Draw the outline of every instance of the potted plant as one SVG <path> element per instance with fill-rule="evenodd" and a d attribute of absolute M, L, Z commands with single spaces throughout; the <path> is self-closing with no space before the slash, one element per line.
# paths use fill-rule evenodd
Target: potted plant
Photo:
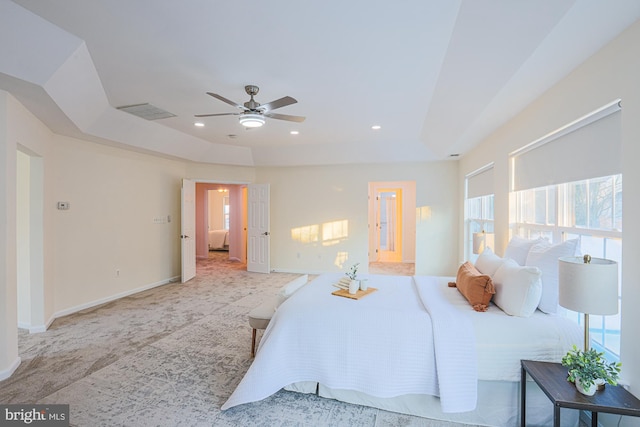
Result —
<path fill-rule="evenodd" d="M 572 350 L 567 353 L 562 359 L 561 364 L 568 368 L 568 381 L 575 382 L 577 390 L 582 393 L 589 396 L 593 395 L 597 388 L 597 382 L 601 380 L 612 385 L 617 385 L 617 382 L 621 368 L 621 362 L 609 362 L 603 358 L 604 353 L 599 352 L 592 348 L 586 351 L 580 350 L 574 345 Z"/>
<path fill-rule="evenodd" d="M 350 268 L 348 272 L 345 273 L 348 278 L 350 279 L 349 292 L 351 294 L 356 294 L 360 286 L 360 282 L 357 278 L 357 271 L 360 263 L 356 263 Z"/>

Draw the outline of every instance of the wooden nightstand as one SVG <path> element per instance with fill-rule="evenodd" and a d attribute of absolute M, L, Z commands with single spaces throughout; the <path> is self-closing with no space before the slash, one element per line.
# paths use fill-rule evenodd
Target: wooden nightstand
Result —
<path fill-rule="evenodd" d="M 592 427 L 597 427 L 597 417 L 599 412 L 640 417 L 640 401 L 634 396 L 622 387 L 607 385 L 605 390 L 597 392 L 593 397 L 586 396 L 577 391 L 574 385 L 566 380 L 567 376 L 567 368 L 558 363 L 542 362 L 521 360 L 521 426 L 526 427 L 526 385 L 528 373 L 554 405 L 554 427 L 560 427 L 560 408 L 568 408 L 591 411 L 592 415 Z"/>

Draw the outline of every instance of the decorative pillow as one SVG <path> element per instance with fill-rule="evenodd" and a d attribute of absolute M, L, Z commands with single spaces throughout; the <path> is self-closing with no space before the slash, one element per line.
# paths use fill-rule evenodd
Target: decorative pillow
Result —
<path fill-rule="evenodd" d="M 468 261 L 461 265 L 458 271 L 455 283 L 450 282 L 448 286 L 457 287 L 460 292 L 469 302 L 475 311 L 486 311 L 491 300 L 495 292 L 494 286 L 490 276 L 482 274 Z"/>
<path fill-rule="evenodd" d="M 486 275 L 493 276 L 494 274 L 502 264 L 504 260 L 495 254 L 490 247 L 487 247 L 478 257 L 475 264 L 476 269 L 481 273 Z"/>
<path fill-rule="evenodd" d="M 539 243 L 533 246 L 529 252 L 526 261 L 526 265 L 537 267 L 542 271 L 542 295 L 538 308 L 542 311 L 549 314 L 556 313 L 558 305 L 558 258 L 563 257 L 574 256 L 578 247 L 579 239 L 572 239 L 552 246 L 548 243 Z"/>
<path fill-rule="evenodd" d="M 539 238 L 535 240 L 530 240 L 514 235 L 508 244 L 505 250 L 504 258 L 509 258 L 514 260 L 518 265 L 524 266 L 526 262 L 527 257 L 530 250 L 534 245 L 539 243 L 546 242 L 546 240 Z"/>
<path fill-rule="evenodd" d="M 541 270 L 536 267 L 520 266 L 514 261 L 506 258 L 502 264 L 495 273 L 493 280 L 496 292 L 492 301 L 506 313 L 513 316 L 524 317 L 530 317 L 535 311 L 539 304 L 542 293 Z"/>

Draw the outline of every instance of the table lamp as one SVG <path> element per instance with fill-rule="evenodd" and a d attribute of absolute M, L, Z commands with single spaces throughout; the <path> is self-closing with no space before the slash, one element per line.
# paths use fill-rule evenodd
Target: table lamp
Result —
<path fill-rule="evenodd" d="M 483 230 L 482 232 L 473 234 L 473 254 L 479 254 L 483 252 L 485 248 L 489 247 L 494 248 L 494 233 L 487 233 Z"/>
<path fill-rule="evenodd" d="M 582 257 L 567 257 L 559 258 L 559 305 L 573 311 L 584 313 L 584 351 L 588 351 L 590 346 L 589 327 L 589 314 L 604 315 L 610 315 L 618 313 L 618 264 L 614 261 L 598 258 L 592 258 L 589 254 Z"/>

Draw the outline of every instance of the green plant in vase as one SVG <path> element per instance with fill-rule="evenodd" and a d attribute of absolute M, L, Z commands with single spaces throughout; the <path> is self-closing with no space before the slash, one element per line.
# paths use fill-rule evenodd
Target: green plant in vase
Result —
<path fill-rule="evenodd" d="M 601 380 L 611 385 L 617 385 L 617 381 L 621 370 L 621 362 L 609 362 L 603 357 L 604 353 L 599 352 L 592 348 L 586 351 L 582 351 L 575 346 L 561 360 L 562 365 L 568 368 L 568 381 L 575 382 L 578 389 L 581 393 L 588 395 L 594 395 L 596 388 L 596 382 Z"/>
<path fill-rule="evenodd" d="M 357 273 L 359 265 L 359 263 L 357 263 L 352 266 L 351 267 L 348 272 L 345 273 L 347 277 L 351 280 L 357 280 Z"/>

